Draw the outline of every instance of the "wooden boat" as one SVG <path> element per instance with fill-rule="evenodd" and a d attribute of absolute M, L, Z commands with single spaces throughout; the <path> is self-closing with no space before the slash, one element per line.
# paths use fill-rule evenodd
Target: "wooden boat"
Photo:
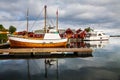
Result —
<path fill-rule="evenodd" d="M 31 48 L 35 48 L 50 47 L 65 47 L 67 43 L 67 38 L 63 39 L 61 39 L 61 36 L 60 38 L 59 33 L 45 33 L 45 35 L 43 39 L 35 38 L 37 39 L 33 38 L 23 37 L 15 36 L 17 37 L 13 36 L 10 36 L 9 39 L 11 48 L 12 47 L 22 47 Z"/>
<path fill-rule="evenodd" d="M 54 39 L 56 40 L 52 39 L 49 39 L 37 40 L 25 38 L 13 37 L 9 37 L 10 45 L 12 47 L 20 47 L 24 48 L 22 47 L 31 48 L 36 48 L 49 47 L 65 47 L 67 43 L 67 39 Z"/>
<path fill-rule="evenodd" d="M 42 47 L 46 48 L 50 47 L 48 48 L 55 47 L 65 47 L 67 43 L 67 38 L 63 39 L 61 38 L 58 32 L 58 29 L 54 29 L 50 29 L 48 33 L 47 31 L 46 24 L 46 6 L 44 7 L 45 9 L 45 28 L 44 26 L 45 31 L 44 29 L 45 33 L 43 39 L 39 38 L 33 38 L 25 37 L 21 36 L 23 37 L 19 36 L 9 36 L 9 38 L 10 46 L 16 48 L 16 47 L 27 48 L 42 48 Z M 58 16 L 57 18 L 57 22 L 55 23 L 58 23 Z M 56 24 L 57 28 L 58 28 L 58 24 Z"/>

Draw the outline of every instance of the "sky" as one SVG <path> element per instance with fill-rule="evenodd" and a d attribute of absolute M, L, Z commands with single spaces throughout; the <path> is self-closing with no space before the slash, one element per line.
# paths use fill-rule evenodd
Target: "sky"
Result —
<path fill-rule="evenodd" d="M 115 33 L 120 33 L 119 31 L 120 29 L 120 0 L 0 0 L 0 24 L 2 24 L 6 27 L 8 28 L 11 25 L 17 26 L 18 30 L 20 30 L 25 29 L 26 23 L 26 12 L 28 8 L 29 10 L 29 25 L 31 30 L 34 25 L 37 28 L 35 29 L 39 29 L 40 25 L 42 27 L 44 24 L 43 18 L 43 14 L 44 10 L 43 11 L 44 5 L 47 5 L 47 16 L 49 20 L 50 25 L 55 25 L 56 23 L 56 12 L 58 9 L 59 21 L 59 28 L 68 28 L 77 29 L 81 28 L 83 29 L 87 27 L 91 27 L 98 30 L 103 30 L 107 32 L 112 31 Z"/>

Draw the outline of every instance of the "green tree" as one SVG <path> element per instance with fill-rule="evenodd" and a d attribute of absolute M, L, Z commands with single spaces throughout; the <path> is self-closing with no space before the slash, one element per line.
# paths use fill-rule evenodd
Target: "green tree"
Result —
<path fill-rule="evenodd" d="M 3 25 L 1 23 L 0 25 L 0 31 L 4 31 L 5 29 Z"/>
<path fill-rule="evenodd" d="M 17 29 L 13 26 L 10 26 L 9 29 L 9 33 L 11 34 L 15 32 L 16 30 Z"/>
<path fill-rule="evenodd" d="M 7 34 L 0 34 L 0 44 L 3 43 L 7 42 L 8 39 Z"/>
<path fill-rule="evenodd" d="M 0 34 L 0 43 L 8 42 L 7 41 L 8 39 L 7 34 Z M 2 24 L 0 24 L 0 30 L 1 32 L 8 31 L 7 28 L 6 30 Z"/>
<path fill-rule="evenodd" d="M 85 28 L 86 33 L 87 32 L 94 31 L 92 28 L 88 27 L 89 28 Z"/>

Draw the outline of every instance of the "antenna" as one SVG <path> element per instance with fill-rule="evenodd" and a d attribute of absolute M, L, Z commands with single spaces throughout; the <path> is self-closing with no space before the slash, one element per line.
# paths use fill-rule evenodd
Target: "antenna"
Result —
<path fill-rule="evenodd" d="M 58 9 L 56 12 L 56 29 L 58 33 Z"/>

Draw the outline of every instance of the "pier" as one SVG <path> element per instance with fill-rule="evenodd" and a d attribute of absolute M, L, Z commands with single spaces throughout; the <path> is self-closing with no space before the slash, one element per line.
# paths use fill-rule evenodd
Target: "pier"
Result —
<path fill-rule="evenodd" d="M 88 48 L 14 48 L 12 49 L 0 49 L 0 59 L 32 59 L 47 58 L 65 58 L 80 57 L 91 57 L 92 55 L 92 49 Z"/>
<path fill-rule="evenodd" d="M 30 53 L 33 52 L 31 53 L 42 52 L 92 52 L 92 49 L 88 48 L 11 48 L 7 49 L 0 49 L 0 53 Z"/>

